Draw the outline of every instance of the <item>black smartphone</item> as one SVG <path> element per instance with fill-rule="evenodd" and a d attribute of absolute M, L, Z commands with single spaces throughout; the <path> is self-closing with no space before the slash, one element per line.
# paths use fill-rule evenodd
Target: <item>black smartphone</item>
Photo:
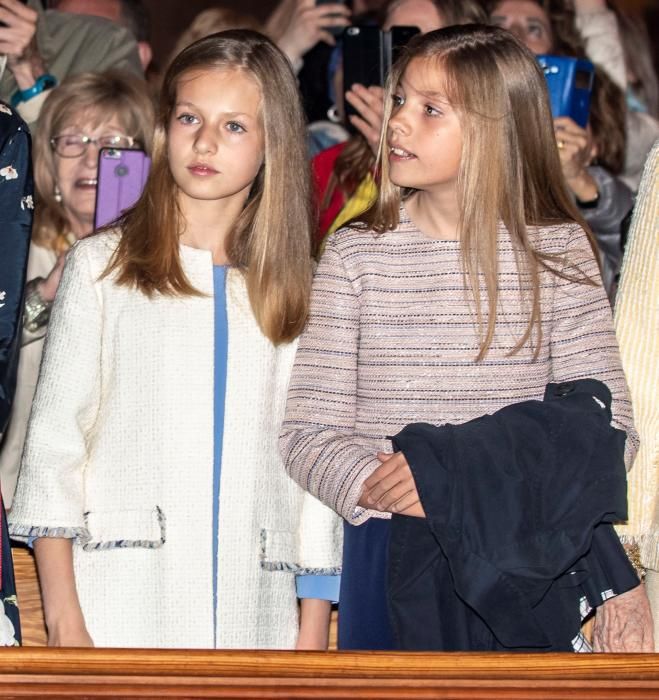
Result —
<path fill-rule="evenodd" d="M 390 31 L 390 63 L 389 68 L 396 62 L 400 55 L 401 51 L 414 36 L 420 33 L 419 28 L 414 26 L 393 26 Z"/>
<path fill-rule="evenodd" d="M 352 11 L 352 0 L 315 0 L 316 6 L 339 3 L 344 5 Z M 324 27 L 325 30 L 331 33 L 334 37 L 338 37 L 342 34 L 344 27 L 339 26 L 335 27 Z M 333 17 L 338 15 L 329 15 Z"/>
<path fill-rule="evenodd" d="M 4 27 L 9 26 L 4 22 L 0 21 L 0 27 Z M 20 2 L 25 5 L 26 5 L 28 0 L 17 0 Z"/>
<path fill-rule="evenodd" d="M 384 33 L 376 26 L 350 26 L 345 29 L 342 38 L 343 70 L 343 76 L 344 90 L 349 90 L 356 83 L 366 86 L 384 85 L 385 69 Z"/>

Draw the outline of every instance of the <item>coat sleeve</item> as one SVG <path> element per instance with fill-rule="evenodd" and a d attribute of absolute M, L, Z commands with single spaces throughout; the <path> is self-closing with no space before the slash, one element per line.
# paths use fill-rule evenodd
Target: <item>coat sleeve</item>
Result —
<path fill-rule="evenodd" d="M 363 483 L 379 464 L 372 441 L 356 433 L 357 377 L 359 334 L 359 297 L 332 238 L 323 256 L 314 279 L 310 318 L 299 344 L 289 388 L 285 418 L 280 439 L 280 450 L 288 473 L 300 485 L 353 524 L 359 524 L 375 513 L 357 506 Z"/>
<path fill-rule="evenodd" d="M 612 395 L 612 425 L 626 433 L 625 462 L 628 470 L 638 448 L 638 436 L 634 427 L 630 394 L 622 367 L 618 345 L 614 329 L 611 309 L 602 285 L 596 260 L 584 230 L 577 225 L 569 229 L 565 253 L 564 274 L 573 279 L 557 278 L 553 307 L 550 342 L 552 366 L 552 381 L 561 382 L 591 377 L 600 380 L 608 386 Z M 584 274 L 598 284 L 586 284 L 577 280 Z"/>
<path fill-rule="evenodd" d="M 87 463 L 87 446 L 99 408 L 102 328 L 102 306 L 86 248 L 87 240 L 74 247 L 69 254 L 54 304 L 46 338 L 37 387 L 30 417 L 18 484 L 10 519 L 10 531 L 19 538 L 47 536 L 88 538 L 84 515 L 84 474 Z"/>
<path fill-rule="evenodd" d="M 659 392 L 659 141 L 657 141 L 646 165 L 638 197 L 626 250 L 615 312 L 617 334 L 626 375 L 630 385 L 636 423 L 641 443 L 640 449 L 628 478 L 629 522 L 617 529 L 624 541 L 640 544 L 641 562 L 647 568 L 659 572 L 659 403 L 657 399 Z"/>
<path fill-rule="evenodd" d="M 26 127 L 16 116 L 6 113 L 10 110 L 4 105 L 0 106 L 0 127 L 7 127 L 9 131 L 0 151 L 0 436 L 7 423 L 14 394 L 22 325 L 23 294 L 32 222 L 33 205 L 32 200 L 33 189 L 30 150 L 30 137 Z"/>

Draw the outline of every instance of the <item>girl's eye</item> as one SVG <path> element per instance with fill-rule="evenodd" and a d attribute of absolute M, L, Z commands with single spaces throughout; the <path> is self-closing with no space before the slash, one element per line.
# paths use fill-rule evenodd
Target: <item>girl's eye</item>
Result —
<path fill-rule="evenodd" d="M 197 118 L 193 115 L 186 113 L 177 116 L 177 120 L 181 123 L 186 125 L 193 124 L 198 122 Z"/>
<path fill-rule="evenodd" d="M 430 105 L 426 105 L 424 108 L 426 115 L 431 116 L 439 116 L 443 113 L 441 111 Z"/>
<path fill-rule="evenodd" d="M 401 95 L 395 94 L 393 94 L 392 97 L 393 106 L 395 107 L 399 107 L 404 103 L 404 99 Z"/>
<path fill-rule="evenodd" d="M 237 133 L 242 133 L 246 131 L 245 129 L 240 123 L 232 121 L 227 123 L 227 128 L 230 132 Z"/>

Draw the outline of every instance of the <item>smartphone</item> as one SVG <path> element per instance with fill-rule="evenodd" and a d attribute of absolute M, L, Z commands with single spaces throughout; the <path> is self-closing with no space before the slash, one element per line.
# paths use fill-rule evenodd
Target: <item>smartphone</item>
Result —
<path fill-rule="evenodd" d="M 419 33 L 418 28 L 403 26 L 392 27 L 390 32 L 381 31 L 377 26 L 351 26 L 346 28 L 342 37 L 343 69 L 343 78 L 344 90 L 349 90 L 356 82 L 367 87 L 373 85 L 383 86 L 393 63 L 399 55 L 402 48 L 415 34 Z M 346 100 L 345 105 L 346 116 L 359 114 Z M 354 129 L 348 120 L 347 125 L 350 131 Z"/>
<path fill-rule="evenodd" d="M 315 0 L 316 6 L 339 3 L 344 5 L 352 11 L 352 0 Z M 344 28 L 339 26 L 338 27 L 333 26 L 329 27 L 324 27 L 324 29 L 330 33 L 335 37 L 339 37 L 342 33 Z M 331 17 L 335 17 L 337 15 L 330 15 Z"/>
<path fill-rule="evenodd" d="M 417 26 L 392 26 L 390 32 L 390 62 L 389 69 L 393 66 L 398 59 L 402 50 L 413 37 L 421 32 Z"/>
<path fill-rule="evenodd" d="M 151 163 L 150 159 L 144 151 L 136 149 L 103 148 L 99 152 L 99 160 L 97 182 L 95 220 L 95 229 L 100 228 L 118 219 L 121 214 L 135 204 L 141 194 L 147 179 Z"/>
<path fill-rule="evenodd" d="M 548 55 L 537 55 L 537 59 L 545 75 L 547 83 L 553 117 L 566 116 L 572 118 L 580 127 L 585 128 L 589 118 L 591 97 L 594 79 L 594 65 L 588 60 L 569 57 Z"/>

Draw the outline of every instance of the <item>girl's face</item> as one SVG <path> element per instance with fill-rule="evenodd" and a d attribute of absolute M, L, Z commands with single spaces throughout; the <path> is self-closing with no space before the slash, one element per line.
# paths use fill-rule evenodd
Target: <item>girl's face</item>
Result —
<path fill-rule="evenodd" d="M 261 91 L 255 80 L 244 72 L 236 69 L 212 68 L 198 70 L 182 76 L 177 86 L 177 98 L 168 129 L 168 160 L 173 177 L 179 189 L 179 195 L 197 201 L 213 201 L 237 198 L 246 199 L 252 184 L 264 162 L 264 134 L 260 115 Z"/>
<path fill-rule="evenodd" d="M 427 59 L 415 58 L 409 63 L 393 95 L 394 105 L 388 127 L 388 135 L 390 178 L 395 185 L 435 193 L 455 188 L 461 161 L 462 145 L 462 131 L 458 114 L 445 96 L 443 69 Z"/>
<path fill-rule="evenodd" d="M 444 22 L 436 6 L 432 0 L 400 0 L 400 2 L 393 4 L 388 11 L 383 28 L 387 31 L 394 26 L 416 26 L 422 33 L 426 33 L 444 27 Z"/>
<path fill-rule="evenodd" d="M 72 232 L 79 238 L 89 234 L 93 228 L 97 183 L 99 147 L 113 143 L 118 147 L 126 147 L 133 143 L 117 115 L 101 120 L 98 114 L 88 113 L 63 127 L 53 137 L 56 144 L 53 154 L 56 184 L 62 197 L 62 204 Z M 85 142 L 84 137 L 89 137 L 89 141 Z"/>
<path fill-rule="evenodd" d="M 549 18 L 543 8 L 532 0 L 505 0 L 496 6 L 491 16 L 491 22 L 511 32 L 535 54 L 544 54 L 551 53 L 553 45 L 553 37 Z"/>

